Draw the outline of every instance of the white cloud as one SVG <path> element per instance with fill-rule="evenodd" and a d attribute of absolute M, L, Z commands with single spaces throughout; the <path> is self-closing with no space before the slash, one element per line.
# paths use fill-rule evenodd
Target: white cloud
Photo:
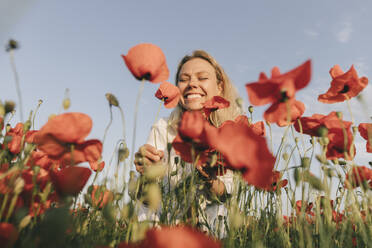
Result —
<path fill-rule="evenodd" d="M 314 39 L 318 37 L 320 34 L 320 33 L 314 30 L 310 29 L 305 29 L 304 31 L 305 35 Z"/>
<path fill-rule="evenodd" d="M 346 43 L 349 42 L 351 38 L 351 34 L 353 30 L 352 27 L 352 23 L 350 21 L 346 21 L 341 24 L 342 27 L 341 28 L 336 34 L 337 40 L 342 43 Z"/>

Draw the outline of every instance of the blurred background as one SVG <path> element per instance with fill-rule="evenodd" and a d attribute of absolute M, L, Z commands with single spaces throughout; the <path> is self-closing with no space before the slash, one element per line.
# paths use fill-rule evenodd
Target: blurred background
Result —
<path fill-rule="evenodd" d="M 127 69 L 120 55 L 125 54 L 134 45 L 144 42 L 156 44 L 164 51 L 171 74 L 169 80 L 173 83 L 177 65 L 182 57 L 196 49 L 204 49 L 217 59 L 236 86 L 245 102 L 245 109 L 249 104 L 244 84 L 257 80 L 260 72 L 270 73 L 272 66 L 278 66 L 283 73 L 312 58 L 313 68 L 312 80 L 308 87 L 297 93 L 297 99 L 304 102 L 306 106 L 305 117 L 315 113 L 326 114 L 332 111 L 343 111 L 345 120 L 351 120 L 345 103 L 326 105 L 317 101 L 317 96 L 329 89 L 331 78 L 328 70 L 337 63 L 346 72 L 353 63 L 361 77 L 371 75 L 372 57 L 372 33 L 370 29 L 372 18 L 369 11 L 372 7 L 372 2 L 339 0 L 321 1 L 198 1 L 194 0 L 182 1 L 167 0 L 149 1 L 140 0 L 136 1 L 113 0 L 109 1 L 35 0 L 0 0 L 0 99 L 18 101 L 9 55 L 4 49 L 10 38 L 18 40 L 20 47 L 15 53 L 15 61 L 19 75 L 25 119 L 36 107 L 39 99 L 43 100 L 35 121 L 36 129 L 40 128 L 47 120 L 49 115 L 63 112 L 62 102 L 68 87 L 71 104 L 69 111 L 86 112 L 93 120 L 94 126 L 89 138 L 102 138 L 110 116 L 109 107 L 104 93 L 113 93 L 118 99 L 124 111 L 128 146 L 131 150 L 135 101 L 140 84 Z M 136 148 L 145 143 L 159 105 L 159 100 L 153 96 L 159 85 L 146 83 L 139 107 Z M 108 132 L 105 144 L 103 158 L 106 162 L 106 170 L 110 170 L 108 163 L 114 151 L 115 144 L 122 136 L 122 124 L 119 111 L 113 108 L 113 125 Z M 371 85 L 363 91 L 366 108 L 354 98 L 350 101 L 356 124 L 370 121 L 371 109 Z M 358 152 L 355 161 L 360 165 L 367 165 L 372 155 L 365 152 L 365 142 L 358 133 L 356 143 Z M 274 148 L 279 145 L 284 129 L 273 127 Z M 253 114 L 254 122 L 262 119 L 262 114 L 269 106 L 256 107 Z M 16 124 L 21 118 L 17 112 L 11 123 Z M 162 108 L 160 116 L 165 117 L 171 112 Z M 313 168 L 315 172 L 320 168 Z"/>

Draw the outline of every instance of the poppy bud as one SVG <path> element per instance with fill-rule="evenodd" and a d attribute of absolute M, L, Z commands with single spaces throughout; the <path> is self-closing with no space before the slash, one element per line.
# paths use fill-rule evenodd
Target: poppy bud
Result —
<path fill-rule="evenodd" d="M 328 137 L 322 137 L 319 139 L 319 143 L 323 146 L 324 146 L 328 145 L 329 141 Z"/>
<path fill-rule="evenodd" d="M 328 129 L 326 127 L 322 126 L 318 128 L 317 132 L 320 137 L 326 137 L 328 134 Z"/>
<path fill-rule="evenodd" d="M 302 159 L 302 163 L 301 164 L 303 168 L 309 168 L 310 164 L 310 158 L 308 157 L 303 157 Z"/>
<path fill-rule="evenodd" d="M 12 112 L 15 108 L 15 103 L 12 101 L 5 101 L 4 110 L 5 108 L 5 114 Z"/>
<path fill-rule="evenodd" d="M 155 210 L 157 209 L 161 201 L 161 191 L 158 185 L 156 184 L 149 184 L 147 190 L 147 199 L 149 206 L 150 209 Z"/>
<path fill-rule="evenodd" d="M 32 218 L 30 215 L 28 215 L 24 217 L 20 222 L 18 226 L 19 228 L 19 230 L 21 230 L 27 226 L 30 222 Z"/>
<path fill-rule="evenodd" d="M 144 175 L 147 179 L 151 180 L 155 180 L 159 178 L 162 178 L 165 174 L 166 170 L 166 166 L 163 164 L 158 164 L 154 165 L 145 167 Z"/>
<path fill-rule="evenodd" d="M 9 132 L 11 128 L 11 125 L 8 123 L 6 126 L 6 132 Z"/>
<path fill-rule="evenodd" d="M 174 158 L 174 163 L 177 165 L 178 165 L 179 162 L 179 157 L 177 156 Z M 371 162 L 370 162 L 371 163 Z M 371 165 L 371 164 L 370 165 Z"/>
<path fill-rule="evenodd" d="M 23 190 L 25 183 L 25 181 L 21 178 L 17 178 L 15 182 L 14 191 L 15 195 L 16 195 L 20 194 Z"/>
<path fill-rule="evenodd" d="M 210 156 L 210 160 L 209 163 L 210 167 L 214 167 L 216 165 L 218 157 L 216 153 L 214 153 Z"/>
<path fill-rule="evenodd" d="M 110 93 L 106 93 L 105 95 L 107 100 L 108 100 L 109 104 L 117 107 L 119 106 L 119 103 L 117 99 L 114 95 Z"/>
<path fill-rule="evenodd" d="M 19 47 L 19 46 L 18 42 L 12 39 L 11 38 L 8 42 L 7 46 L 6 47 L 6 51 L 8 52 L 12 50 L 18 49 Z"/>
<path fill-rule="evenodd" d="M 238 106 L 238 107 L 242 108 L 243 106 L 243 102 L 242 97 L 241 99 L 240 97 L 236 99 L 236 103 Z"/>
<path fill-rule="evenodd" d="M 342 120 L 343 118 L 343 113 L 339 111 L 337 111 L 336 114 L 337 117 Z"/>
<path fill-rule="evenodd" d="M 129 149 L 126 147 L 122 148 L 119 148 L 118 153 L 118 157 L 120 162 L 122 162 L 129 157 Z"/>
<path fill-rule="evenodd" d="M 253 106 L 251 105 L 248 107 L 248 110 L 252 115 L 253 111 Z"/>
<path fill-rule="evenodd" d="M 298 137 L 294 137 L 296 138 L 294 139 L 296 144 L 299 142 L 299 138 Z"/>
<path fill-rule="evenodd" d="M 63 101 L 62 105 L 63 105 L 64 110 L 67 110 L 70 106 L 70 102 L 71 104 L 70 98 L 65 98 Z"/>
<path fill-rule="evenodd" d="M 5 108 L 1 101 L 0 102 L 0 117 L 4 117 L 5 115 Z"/>

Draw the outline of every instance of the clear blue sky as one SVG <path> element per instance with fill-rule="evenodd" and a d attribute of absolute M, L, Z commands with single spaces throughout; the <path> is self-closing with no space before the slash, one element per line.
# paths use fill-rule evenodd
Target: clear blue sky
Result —
<path fill-rule="evenodd" d="M 338 63 L 346 71 L 353 63 L 361 75 L 371 75 L 372 57 L 372 17 L 369 12 L 372 8 L 372 1 L 267 1 L 199 1 L 192 0 L 184 1 L 135 1 L 113 0 L 109 1 L 7 0 L 0 0 L 0 46 L 4 47 L 10 38 L 17 39 L 21 47 L 15 55 L 23 97 L 25 115 L 36 106 L 39 98 L 44 101 L 36 121 L 36 128 L 44 124 L 50 114 L 60 112 L 65 88 L 70 88 L 71 104 L 70 111 L 77 111 L 89 114 L 95 123 L 90 138 L 102 138 L 104 129 L 109 120 L 109 109 L 104 93 L 111 92 L 117 96 L 125 112 L 129 148 L 131 143 L 134 105 L 139 86 L 125 66 L 120 55 L 126 53 L 130 47 L 142 42 L 154 43 L 163 49 L 171 72 L 170 81 L 173 82 L 176 67 L 182 56 L 196 49 L 203 49 L 211 53 L 225 69 L 248 105 L 244 84 L 256 80 L 261 71 L 269 72 L 273 66 L 279 66 L 285 72 L 310 58 L 313 62 L 313 74 L 311 84 L 296 96 L 307 105 L 305 115 L 316 113 L 328 114 L 332 110 L 346 110 L 345 104 L 326 105 L 316 102 L 317 95 L 326 91 L 330 84 L 329 68 Z M 144 143 L 155 117 L 159 102 L 153 95 L 159 85 L 147 83 L 140 103 L 136 147 Z M 0 100 L 17 100 L 13 77 L 6 48 L 0 48 Z M 104 157 L 107 162 L 113 150 L 114 142 L 122 136 L 120 114 L 114 109 L 114 122 L 108 134 Z M 353 99 L 352 107 L 358 123 L 368 121 L 368 117 L 361 110 L 361 105 Z M 258 107 L 254 120 L 262 120 L 262 113 L 268 106 Z M 363 90 L 366 99 L 371 106 L 371 86 Z M 361 140 L 356 148 L 365 151 L 365 142 Z M 364 162 L 372 159 L 369 153 L 359 158 Z M 275 138 L 279 142 L 282 131 L 275 130 Z M 160 116 L 167 116 L 169 112 L 163 109 Z M 346 120 L 350 116 L 345 112 Z"/>

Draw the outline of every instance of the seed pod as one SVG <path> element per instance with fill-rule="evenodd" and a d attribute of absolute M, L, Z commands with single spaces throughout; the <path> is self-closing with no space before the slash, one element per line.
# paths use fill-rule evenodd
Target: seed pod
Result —
<path fill-rule="evenodd" d="M 320 137 L 327 137 L 328 133 L 328 129 L 326 127 L 322 126 L 318 128 L 317 132 Z"/>
<path fill-rule="evenodd" d="M 241 108 L 243 107 L 243 102 L 242 97 L 241 99 L 240 97 L 236 99 L 236 103 L 240 109 Z"/>
<path fill-rule="evenodd" d="M 5 101 L 4 110 L 5 108 L 5 114 L 12 112 L 15 108 L 15 102 L 11 101 Z"/>
<path fill-rule="evenodd" d="M 71 103 L 70 98 L 65 98 L 63 101 L 62 105 L 63 105 L 64 110 L 70 109 L 69 108 Z"/>
<path fill-rule="evenodd" d="M 144 175 L 146 179 L 151 180 L 156 180 L 156 179 L 164 177 L 166 171 L 166 167 L 164 164 L 160 163 L 158 164 L 149 166 L 145 166 L 145 168 Z"/>
<path fill-rule="evenodd" d="M 129 157 L 129 149 L 126 147 L 122 148 L 119 148 L 118 153 L 118 158 L 120 162 L 122 162 Z"/>
<path fill-rule="evenodd" d="M 119 103 L 117 99 L 114 95 L 110 93 L 106 93 L 105 95 L 107 100 L 108 100 L 109 104 L 117 107 L 119 106 Z"/>
<path fill-rule="evenodd" d="M 149 208 L 155 210 L 157 209 L 161 201 L 162 196 L 161 195 L 161 191 L 158 184 L 152 183 L 154 184 L 149 184 L 147 189 L 147 193 L 146 197 L 149 205 Z"/>
<path fill-rule="evenodd" d="M 309 168 L 310 164 L 311 161 L 309 157 L 303 157 L 301 163 L 302 167 L 306 169 L 307 168 Z"/>
<path fill-rule="evenodd" d="M 252 114 L 254 109 L 252 105 L 251 104 L 248 108 L 249 113 L 251 113 Z"/>

